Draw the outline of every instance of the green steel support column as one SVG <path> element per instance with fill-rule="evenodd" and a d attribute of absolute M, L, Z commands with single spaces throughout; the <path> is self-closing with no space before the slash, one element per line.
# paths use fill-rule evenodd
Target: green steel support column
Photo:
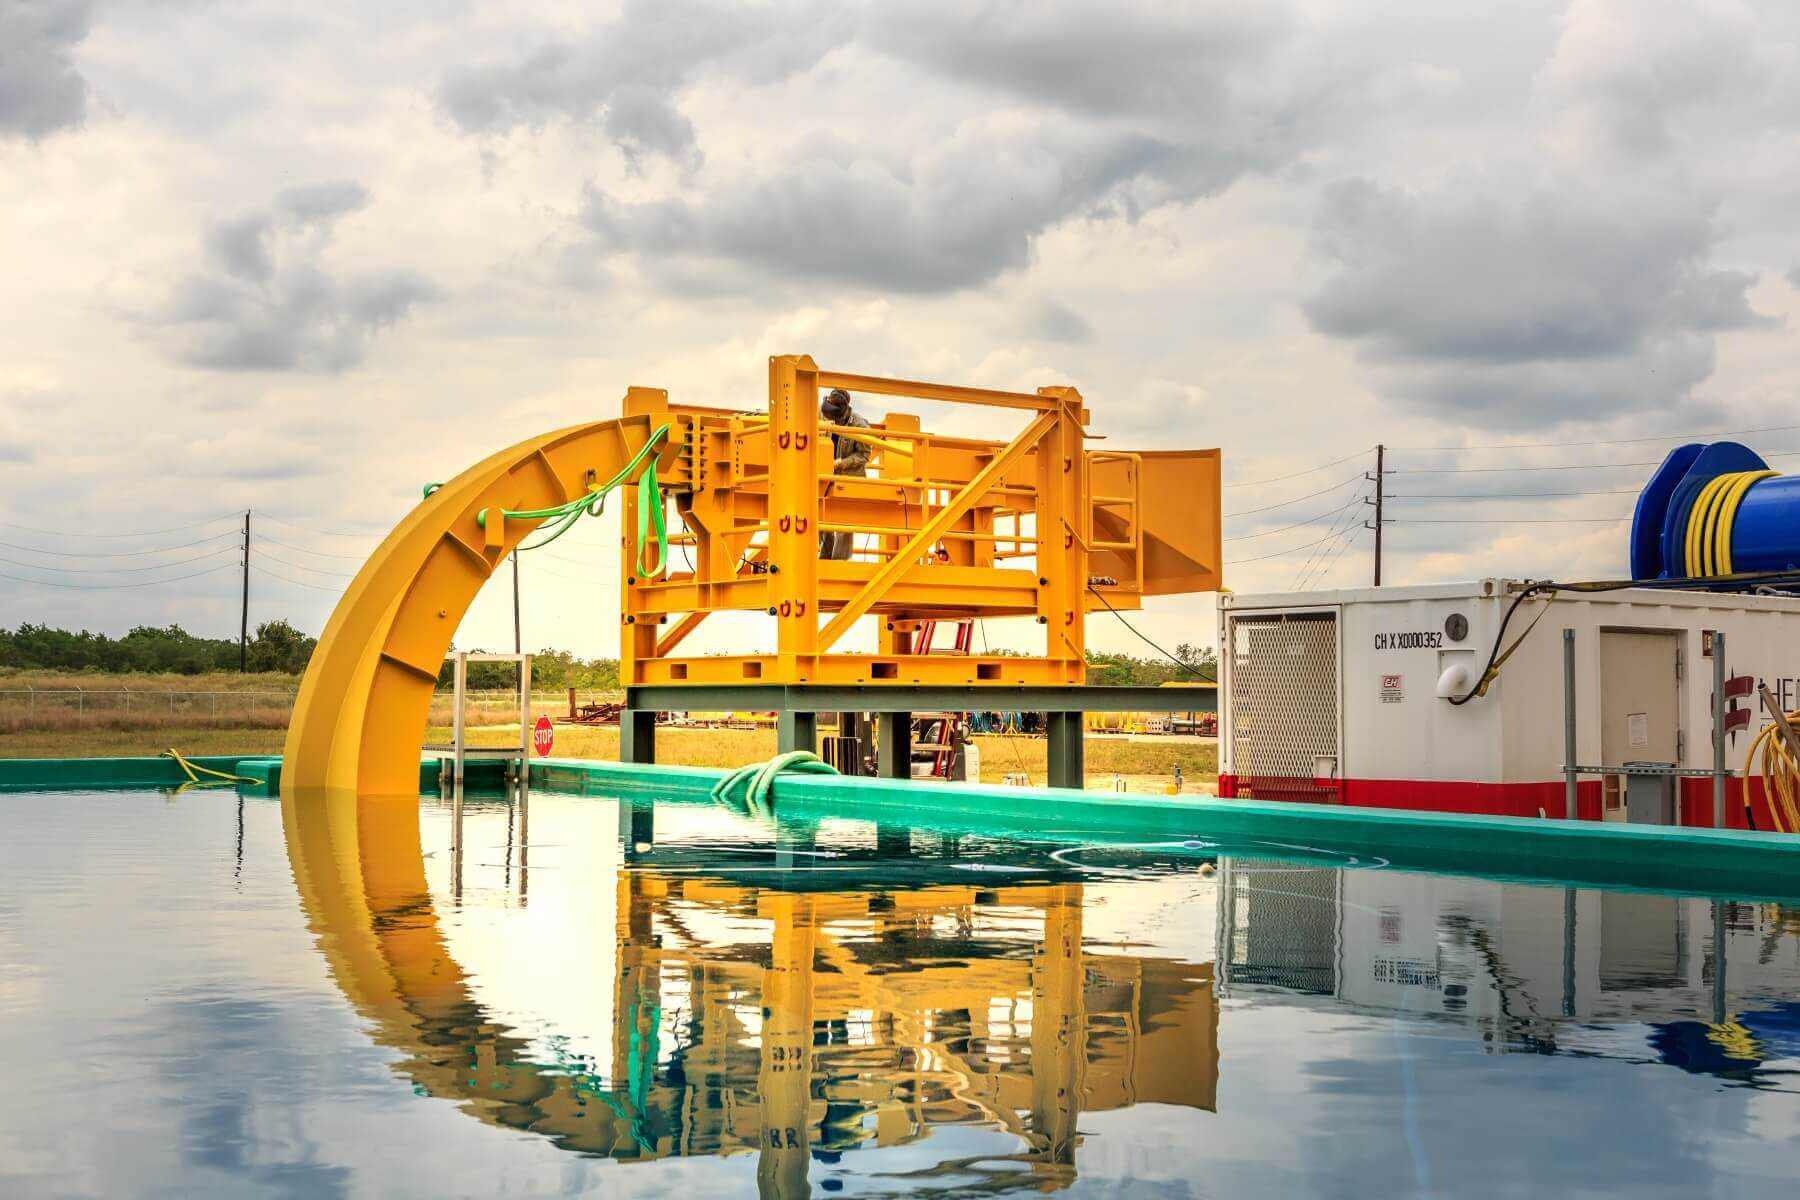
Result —
<path fill-rule="evenodd" d="M 627 708 L 620 712 L 620 762 L 647 764 L 655 762 L 655 711 Z"/>
<path fill-rule="evenodd" d="M 1048 786 L 1081 789 L 1085 787 L 1084 743 L 1084 717 L 1082 712 L 1046 712 L 1048 771 Z"/>
<path fill-rule="evenodd" d="M 885 778 L 908 779 L 911 773 L 911 714 L 902 712 L 879 714 L 878 775 Z"/>
<path fill-rule="evenodd" d="M 816 753 L 818 748 L 817 727 L 817 713 L 808 711 L 804 712 L 784 708 L 778 714 L 778 752 L 785 753 L 796 750 L 803 750 Z"/>

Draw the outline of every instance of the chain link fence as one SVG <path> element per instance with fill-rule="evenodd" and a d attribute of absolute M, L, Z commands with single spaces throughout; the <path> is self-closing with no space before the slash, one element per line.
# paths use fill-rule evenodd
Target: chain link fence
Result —
<path fill-rule="evenodd" d="M 289 722 L 297 692 L 274 690 L 204 690 L 123 688 L 77 688 L 0 688 L 0 733 L 32 729 L 51 729 L 90 726 L 133 728 L 197 724 L 255 728 L 284 728 Z M 518 692 L 501 689 L 467 693 L 466 722 L 479 726 L 518 724 Z M 571 709 L 568 689 L 532 693 L 532 716 L 567 717 Z M 433 725 L 450 725 L 454 700 L 447 690 L 434 696 L 429 718 Z M 620 701 L 621 692 L 583 689 L 575 693 L 575 706 Z"/>

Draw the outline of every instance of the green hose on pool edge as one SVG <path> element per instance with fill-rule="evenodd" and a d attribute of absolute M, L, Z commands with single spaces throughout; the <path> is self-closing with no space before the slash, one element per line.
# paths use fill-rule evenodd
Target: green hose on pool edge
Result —
<path fill-rule="evenodd" d="M 738 769 L 719 781 L 711 791 L 711 797 L 717 803 L 765 820 L 774 820 L 770 797 L 775 778 L 784 773 L 835 775 L 840 773 L 809 750 L 796 750 L 777 755 L 766 762 L 749 764 Z"/>

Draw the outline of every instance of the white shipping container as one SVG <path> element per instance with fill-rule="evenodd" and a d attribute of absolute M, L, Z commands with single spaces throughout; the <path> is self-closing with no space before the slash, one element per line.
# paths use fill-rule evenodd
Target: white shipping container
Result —
<path fill-rule="evenodd" d="M 1494 579 L 1465 584 L 1226 596 L 1220 602 L 1221 793 L 1516 816 L 1564 815 L 1563 630 L 1574 631 L 1578 762 L 1613 767 L 1633 761 L 1712 769 L 1713 634 L 1724 634 L 1728 705 L 1726 765 L 1739 770 L 1751 738 L 1769 720 L 1753 687 L 1765 682 L 1785 711 L 1800 706 L 1800 597 L 1642 588 L 1527 598 L 1514 613 L 1503 645 L 1526 635 L 1484 694 L 1460 706 L 1452 703 L 1478 681 L 1523 582 Z M 1583 818 L 1625 819 L 1623 775 L 1584 776 L 1578 805 Z M 1711 780 L 1681 779 L 1676 818 L 1683 824 L 1712 824 Z M 1727 825 L 1747 824 L 1738 781 L 1728 787 Z M 1757 828 L 1771 829 L 1757 789 L 1752 789 Z"/>

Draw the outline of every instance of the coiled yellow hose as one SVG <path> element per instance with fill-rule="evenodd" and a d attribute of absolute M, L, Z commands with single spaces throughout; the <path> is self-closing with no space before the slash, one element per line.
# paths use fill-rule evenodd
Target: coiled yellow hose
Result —
<path fill-rule="evenodd" d="M 1764 792 L 1777 832 L 1791 833 L 1800 832 L 1800 763 L 1791 752 L 1776 723 L 1772 722 L 1760 731 L 1751 743 L 1745 761 L 1743 776 L 1746 789 L 1751 779 L 1760 774 L 1764 787 Z M 1800 709 L 1785 715 L 1789 726 L 1800 725 Z M 1761 756 L 1760 773 L 1754 768 L 1759 752 Z M 1750 801 L 1746 790 L 1745 803 L 1747 812 Z"/>

